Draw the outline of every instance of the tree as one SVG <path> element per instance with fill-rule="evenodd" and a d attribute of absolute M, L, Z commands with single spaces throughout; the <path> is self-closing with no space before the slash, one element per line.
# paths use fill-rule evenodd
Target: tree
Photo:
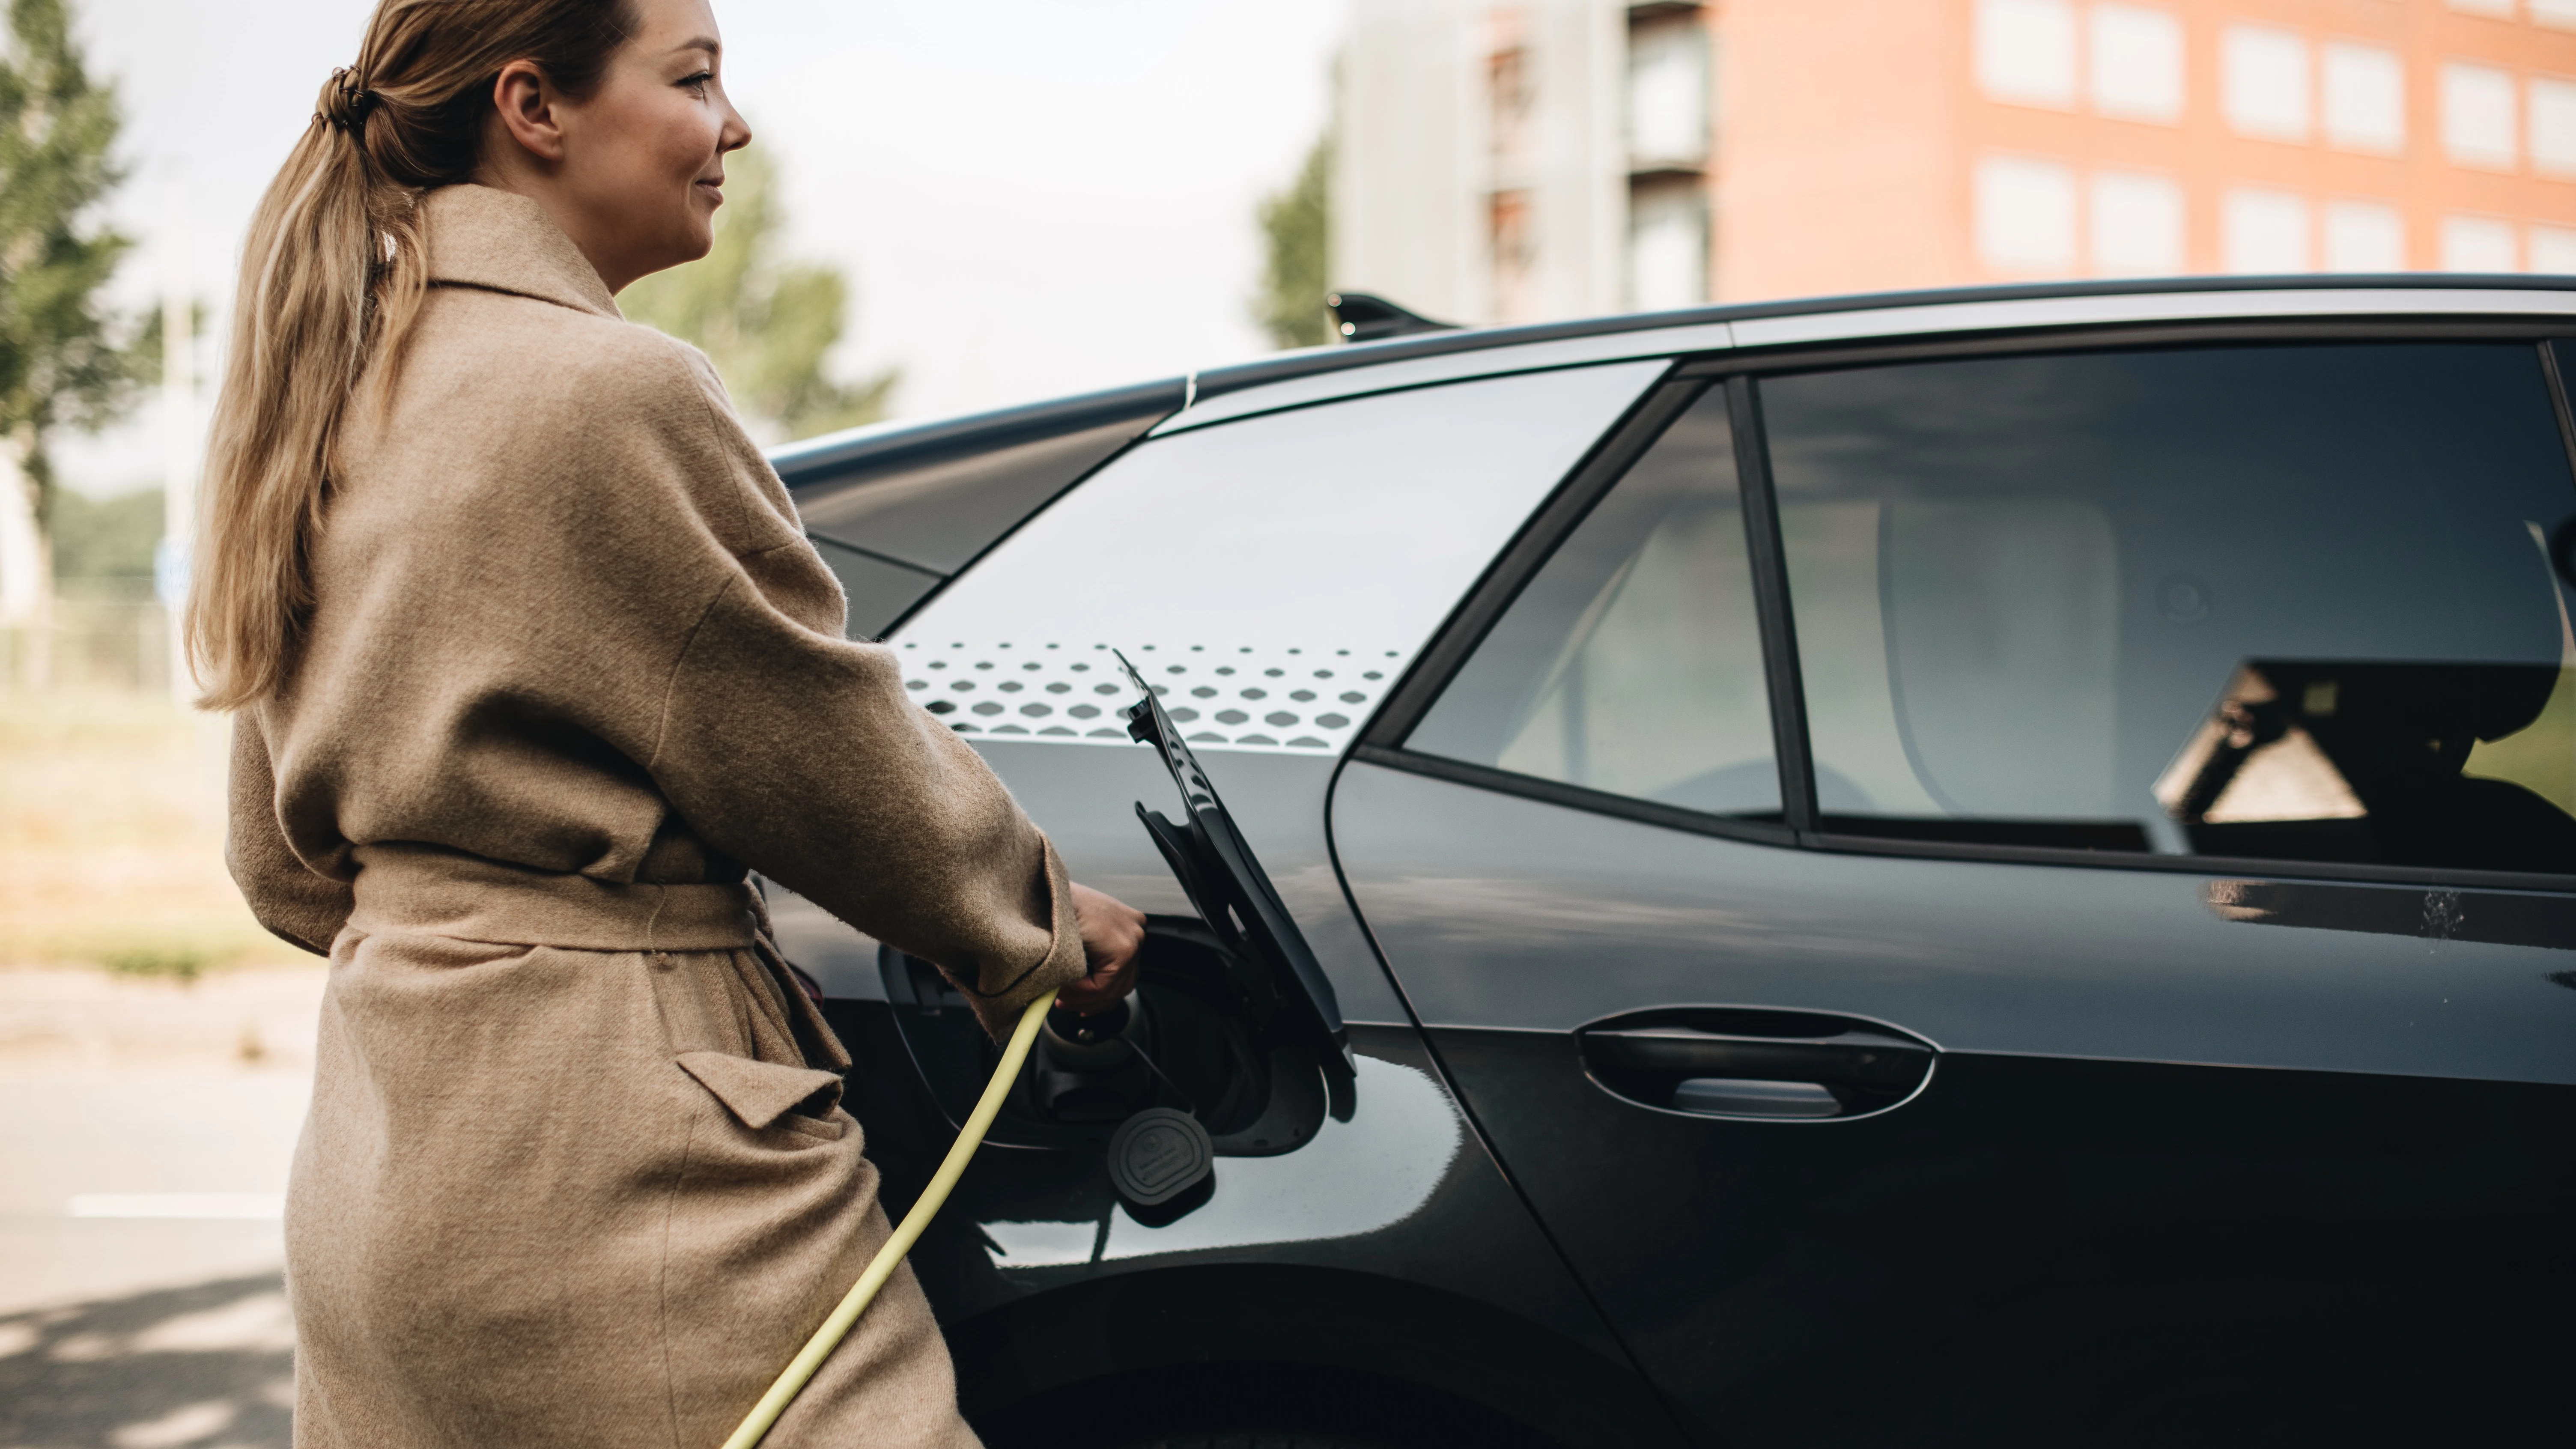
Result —
<path fill-rule="evenodd" d="M 1320 345 L 1332 341 L 1335 334 L 1325 301 L 1328 291 L 1329 189 L 1334 143 L 1329 131 L 1314 143 L 1297 178 L 1286 188 L 1263 199 L 1256 214 L 1266 241 L 1266 262 L 1261 291 L 1254 303 L 1252 314 L 1278 348 Z"/>
<path fill-rule="evenodd" d="M 110 155 L 121 123 L 112 85 L 93 84 L 71 35 L 67 0 L 9 0 L 7 50 L 0 57 L 0 436 L 26 498 L 40 537 L 49 526 L 56 490 L 47 443 L 60 426 L 96 429 L 122 412 L 158 359 L 158 321 L 134 329 L 104 305 L 99 294 L 130 246 L 129 239 L 96 222 L 94 210 L 124 177 Z"/>
<path fill-rule="evenodd" d="M 619 298 L 625 315 L 696 345 L 707 353 L 740 408 L 761 429 L 787 441 L 870 422 L 881 417 L 899 374 L 891 369 L 854 384 L 835 381 L 826 370 L 827 356 L 843 335 L 850 289 L 839 269 L 825 263 L 783 261 L 777 255 L 784 218 L 774 196 L 775 169 L 761 152 L 745 150 L 727 159 L 727 204 L 718 212 L 712 249 L 705 258 L 639 281 Z"/>

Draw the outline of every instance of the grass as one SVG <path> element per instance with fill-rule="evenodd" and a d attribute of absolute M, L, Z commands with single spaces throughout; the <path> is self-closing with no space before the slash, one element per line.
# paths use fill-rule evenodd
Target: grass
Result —
<path fill-rule="evenodd" d="M 99 963 L 114 974 L 147 977 L 168 977 L 183 984 L 192 982 L 211 965 L 220 964 L 213 955 L 202 949 L 181 947 L 173 949 L 140 948 L 111 950 L 103 953 Z"/>
<path fill-rule="evenodd" d="M 189 712 L 151 694 L 64 693 L 0 695 L 0 966 L 83 961 L 125 975 L 189 983 L 209 971 L 241 964 L 275 965 L 312 959 L 267 935 L 244 907 L 222 863 L 226 721 Z"/>

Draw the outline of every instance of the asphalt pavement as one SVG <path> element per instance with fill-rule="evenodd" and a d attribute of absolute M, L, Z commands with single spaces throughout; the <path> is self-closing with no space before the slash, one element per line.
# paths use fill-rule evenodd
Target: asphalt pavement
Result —
<path fill-rule="evenodd" d="M 70 970 L 0 970 L 0 1449 L 283 1449 L 289 1442 L 293 1335 L 282 1287 L 279 1203 L 310 1088 L 310 1043 L 320 970 L 220 974 L 187 986 Z"/>

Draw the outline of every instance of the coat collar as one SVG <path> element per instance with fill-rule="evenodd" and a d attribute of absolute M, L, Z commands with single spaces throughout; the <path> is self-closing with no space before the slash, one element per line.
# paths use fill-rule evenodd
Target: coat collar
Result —
<path fill-rule="evenodd" d="M 525 296 L 612 318 L 621 317 L 612 296 L 588 261 L 534 199 L 478 184 L 457 184 L 429 191 L 420 203 L 431 283 L 465 285 Z"/>

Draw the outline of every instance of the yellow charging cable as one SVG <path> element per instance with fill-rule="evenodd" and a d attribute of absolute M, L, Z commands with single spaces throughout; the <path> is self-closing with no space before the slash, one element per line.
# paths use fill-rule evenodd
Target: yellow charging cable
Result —
<path fill-rule="evenodd" d="M 930 1183 L 828 1319 L 816 1331 L 729 1438 L 723 1449 L 754 1449 L 861 1316 L 945 1202 L 983 1140 L 1031 1048 L 1039 1028 L 1054 1000 L 1051 993 L 1030 1003 L 1016 1027 L 983 1094 Z"/>

